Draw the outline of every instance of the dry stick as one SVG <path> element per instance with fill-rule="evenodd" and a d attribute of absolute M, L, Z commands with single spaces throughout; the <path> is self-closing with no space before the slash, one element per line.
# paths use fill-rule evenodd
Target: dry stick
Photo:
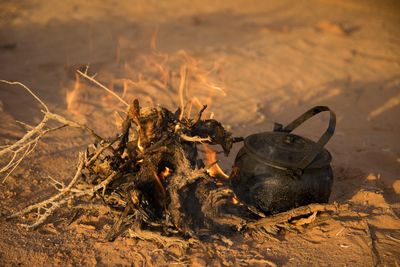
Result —
<path fill-rule="evenodd" d="M 49 109 L 45 103 L 29 88 L 25 85 L 19 82 L 13 82 L 4 80 L 0 80 L 0 82 L 12 85 L 19 85 L 35 98 L 44 108 L 44 116 L 42 120 L 39 124 L 34 127 L 30 127 L 30 129 L 24 136 L 14 143 L 10 145 L 2 146 L 0 152 L 0 158 L 4 155 L 9 153 L 13 153 L 12 157 L 8 164 L 0 169 L 0 173 L 10 170 L 5 177 L 2 182 L 4 183 L 9 175 L 11 174 L 22 161 L 25 157 L 33 151 L 41 137 L 50 132 L 61 128 L 66 126 L 70 126 L 76 128 L 80 128 L 86 130 L 98 140 L 105 140 L 97 134 L 91 129 L 85 125 L 80 124 L 67 119 L 57 114 L 51 113 Z M 55 128 L 45 129 L 49 120 L 54 120 L 64 125 L 56 127 Z M 22 156 L 18 157 L 18 154 L 25 149 L 25 151 Z"/>
<path fill-rule="evenodd" d="M 2 150 L 0 150 L 0 157 L 8 153 L 12 153 L 14 154 L 11 160 L 7 165 L 8 166 L 1 168 L 0 173 L 5 172 L 11 168 L 11 169 L 5 177 L 2 182 L 3 184 L 7 178 L 16 168 L 22 161 L 24 157 L 28 154 L 32 152 L 30 145 L 33 141 L 28 141 L 32 138 L 37 134 L 43 131 L 49 119 L 46 115 L 39 124 L 26 133 L 23 137 L 13 144 L 4 146 Z M 27 91 L 42 105 L 46 112 L 49 112 L 49 110 L 45 103 L 36 95 L 25 85 L 19 82 L 13 82 L 4 80 L 0 80 L 0 82 L 12 85 L 18 85 Z M 17 157 L 19 152 L 25 148 L 26 149 L 23 155 L 16 161 L 14 161 Z M 37 145 L 33 143 L 33 148 Z"/>
<path fill-rule="evenodd" d="M 52 119 L 70 127 L 83 129 L 87 131 L 97 139 L 97 141 L 104 140 L 104 138 L 103 138 L 96 133 L 95 132 L 95 131 L 85 125 L 69 120 L 57 114 L 51 113 L 52 112 L 48 112 L 44 114 L 51 119 Z"/>
<path fill-rule="evenodd" d="M 188 248 L 190 244 L 194 245 L 195 244 L 200 245 L 200 243 L 197 239 L 191 238 L 188 240 L 183 239 L 178 237 L 169 237 L 163 236 L 157 233 L 151 232 L 153 231 L 144 230 L 137 228 L 135 229 L 128 229 L 129 234 L 131 237 L 146 241 L 153 241 L 166 248 L 173 246 L 178 246 L 184 249 Z"/>
<path fill-rule="evenodd" d="M 66 194 L 70 192 L 71 189 L 76 183 L 80 177 L 84 164 L 84 157 L 82 152 L 80 153 L 79 154 L 79 161 L 77 169 L 75 174 L 72 180 L 67 187 L 66 187 L 57 194 L 52 197 L 48 199 L 33 205 L 29 206 L 26 208 L 20 211 L 9 216 L 8 219 L 14 218 L 28 213 L 35 209 L 43 208 L 49 204 L 55 205 L 56 203 L 55 201 L 60 198 Z"/>
<path fill-rule="evenodd" d="M 19 149 L 18 150 L 14 152 L 12 157 L 8 163 L 7 165 L 0 169 L 0 173 L 2 173 L 8 170 L 8 169 L 13 167 L 14 164 L 15 166 L 15 160 L 21 148 Z"/>
<path fill-rule="evenodd" d="M 61 200 L 57 202 L 52 202 L 50 208 L 38 207 L 38 218 L 35 223 L 31 224 L 32 225 L 23 224 L 24 226 L 28 228 L 35 229 L 45 222 L 46 219 L 51 215 L 52 215 L 55 210 L 60 207 L 64 204 L 68 202 L 70 199 L 70 198 L 61 199 Z M 45 213 L 41 214 L 39 214 L 40 209 L 44 209 L 45 211 Z"/>
<path fill-rule="evenodd" d="M 18 166 L 25 156 L 32 152 L 41 137 L 51 131 L 59 129 L 66 126 L 77 128 L 85 129 L 97 139 L 104 140 L 91 129 L 85 125 L 83 125 L 67 119 L 57 114 L 51 113 L 45 103 L 26 86 L 23 83 L 0 80 L 0 82 L 12 85 L 19 85 L 29 92 L 45 109 L 43 119 L 37 126 L 33 127 L 18 141 L 11 145 L 4 146 L 4 149 L 0 150 L 0 156 L 10 153 L 14 153 L 14 154 L 10 162 L 0 170 L 0 173 L 12 168 L 5 178 Z M 86 154 L 79 153 L 79 163 L 75 174 L 72 180 L 68 186 L 59 190 L 61 192 L 46 200 L 28 207 L 8 217 L 9 219 L 26 214 L 36 209 L 39 212 L 37 221 L 28 227 L 35 228 L 41 224 L 59 207 L 75 197 L 93 194 L 101 188 L 105 189 L 108 184 L 117 176 L 117 173 L 113 173 L 109 176 L 101 183 L 87 190 L 79 191 L 74 194 L 72 194 L 72 188 L 81 176 L 82 169 L 87 161 Z M 63 124 L 62 126 L 48 129 L 44 129 L 50 119 L 54 120 Z M 80 74 L 99 85 L 118 98 L 127 104 L 114 93 L 100 84 L 92 78 L 82 73 Z M 23 155 L 15 162 L 19 152 L 25 149 Z M 41 209 L 45 210 L 44 214 L 40 214 Z M 104 149 L 110 146 L 106 145 Z M 70 193 L 70 196 L 64 196 Z M 92 162 L 93 158 L 88 162 Z M 95 155 L 94 158 L 99 157 Z"/>
<path fill-rule="evenodd" d="M 21 125 L 27 129 L 31 130 L 35 127 L 24 122 L 17 120 L 15 122 Z"/>
<path fill-rule="evenodd" d="M 180 136 L 184 141 L 193 142 L 200 142 L 198 143 L 210 142 L 212 141 L 210 137 L 203 138 L 198 136 L 189 136 L 184 134 L 180 134 Z"/>
<path fill-rule="evenodd" d="M 41 122 L 37 126 L 32 128 L 32 130 L 28 131 L 21 139 L 11 145 L 4 146 L 4 150 L 0 150 L 0 156 L 10 152 L 18 152 L 22 148 L 30 144 L 37 142 L 40 137 L 52 131 L 60 129 L 66 126 L 76 127 L 74 122 L 65 119 L 58 115 L 49 112 L 45 112 L 45 115 Z M 50 119 L 52 119 L 64 124 L 64 125 L 49 129 L 43 130 L 45 128 L 46 124 Z M 32 138 L 35 134 L 39 134 L 32 141 L 27 141 Z M 81 125 L 80 128 L 85 128 L 85 126 Z M 86 130 L 94 131 L 90 129 Z M 15 149 L 19 147 L 16 151 Z M 2 169 L 0 173 L 3 171 Z M 55 117 L 58 116 L 58 118 Z"/>
<path fill-rule="evenodd" d="M 23 143 L 17 150 L 12 150 L 16 147 L 12 145 L 6 146 L 4 147 L 8 149 L 7 153 L 8 152 L 13 152 L 14 156 L 11 159 L 8 164 L 1 169 L 0 168 L 0 173 L 4 172 L 11 167 L 16 164 L 15 159 L 19 152 L 25 148 L 26 147 L 31 147 L 32 144 L 32 149 L 28 148 L 24 154 L 26 155 L 32 152 L 37 144 L 41 136 L 43 136 L 48 133 L 62 128 L 68 125 L 64 125 L 60 126 L 44 130 L 45 131 L 39 131 L 38 134 L 40 134 L 33 139 L 33 140 Z"/>
<path fill-rule="evenodd" d="M 338 205 L 336 203 L 332 204 L 312 204 L 305 206 L 299 207 L 295 209 L 285 212 L 274 215 L 269 217 L 263 218 L 257 221 L 248 223 L 246 226 L 248 230 L 256 230 L 254 231 L 264 230 L 268 232 L 272 229 L 280 226 L 280 225 L 288 223 L 291 219 L 299 216 L 314 213 L 314 212 L 331 211 L 347 210 L 349 208 L 345 205 Z"/>
<path fill-rule="evenodd" d="M 60 182 L 50 176 L 47 176 L 47 177 L 51 182 L 51 183 L 56 190 L 61 191 L 66 188 L 65 187 L 65 186 L 63 182 Z"/>
<path fill-rule="evenodd" d="M 96 80 L 92 77 L 87 74 L 87 69 L 84 73 L 79 70 L 77 70 L 77 73 L 81 75 L 83 77 L 92 82 L 101 88 L 105 90 L 111 94 L 115 97 L 122 103 L 127 107 L 129 108 L 129 104 L 119 96 L 113 91 L 108 88 Z"/>
<path fill-rule="evenodd" d="M 371 225 L 369 224 L 367 220 L 364 220 L 366 225 L 366 230 L 367 236 L 370 240 L 368 243 L 369 247 L 370 247 L 374 266 L 380 266 L 382 262 L 378 250 L 376 246 L 376 241 L 375 233 L 371 230 L 373 230 Z"/>
<path fill-rule="evenodd" d="M 92 165 L 104 151 L 110 147 L 114 142 L 110 142 L 112 143 L 108 143 L 100 148 L 101 149 L 98 149 L 94 155 L 89 159 L 91 160 L 86 160 L 86 161 L 85 165 L 88 166 Z"/>
<path fill-rule="evenodd" d="M 30 145 L 27 145 L 26 148 L 25 152 L 22 155 L 17 161 L 15 161 L 11 164 L 9 164 L 5 167 L 0 170 L 0 173 L 4 172 L 10 169 L 11 167 L 11 170 L 7 173 L 2 182 L 3 184 L 6 180 L 11 174 L 19 165 L 25 157 L 33 151 L 33 150 Z M 18 151 L 13 155 L 17 156 L 19 151 Z M 16 157 L 13 157 L 13 161 L 15 158 Z M 21 149 L 23 148 L 25 147 L 21 147 Z M 36 145 L 35 143 L 34 148 Z"/>
<path fill-rule="evenodd" d="M 22 87 L 30 93 L 40 104 L 44 107 L 47 112 L 49 112 L 49 110 L 45 103 L 37 96 L 33 93 L 31 89 L 30 89 L 25 85 L 19 82 L 13 82 L 5 80 L 0 80 L 0 82 L 12 85 L 18 85 Z"/>
<path fill-rule="evenodd" d="M 128 215 L 131 209 L 131 207 L 129 204 L 125 206 L 124 210 L 120 215 L 117 221 L 116 221 L 107 235 L 106 239 L 109 241 L 113 241 L 117 236 L 121 230 L 121 226 L 124 221 L 124 220 Z"/>
<path fill-rule="evenodd" d="M 8 172 L 4 178 L 3 180 L 3 184 L 9 176 L 19 165 L 25 157 L 34 151 L 41 137 L 52 131 L 53 131 L 57 130 L 66 126 L 66 125 L 56 127 L 52 128 L 42 131 L 44 130 L 39 131 L 37 136 L 32 140 L 26 142 L 22 144 L 19 148 L 15 150 L 11 149 L 13 151 L 7 151 L 9 152 L 13 152 L 14 155 L 12 157 L 7 165 L 0 169 L 0 173 L 2 173 L 8 171 Z M 25 148 L 25 152 L 21 155 L 17 161 L 16 159 L 20 151 L 24 150 Z M 9 171 L 7 170 L 12 169 Z"/>
<path fill-rule="evenodd" d="M 59 193 L 51 198 L 36 204 L 32 205 L 28 207 L 23 210 L 11 215 L 6 219 L 11 219 L 28 213 L 36 209 L 40 212 L 40 209 L 45 209 L 45 213 L 39 215 L 38 219 L 33 225 L 24 225 L 29 228 L 35 229 L 42 224 L 43 224 L 48 217 L 53 214 L 54 211 L 75 198 L 85 196 L 91 196 L 97 191 L 101 189 L 106 187 L 113 179 L 117 177 L 118 173 L 115 172 L 108 176 L 104 181 L 97 185 L 93 187 L 86 190 L 73 190 L 72 188 L 76 183 L 81 175 L 81 172 L 84 165 L 84 157 L 82 157 L 82 153 L 80 153 L 80 162 L 75 175 L 73 179 L 69 185 Z M 72 193 L 68 196 L 64 196 L 69 193 Z M 50 207 L 46 208 L 50 203 L 51 205 Z"/>
<path fill-rule="evenodd" d="M 33 151 L 40 139 L 42 137 L 48 133 L 62 128 L 68 126 L 76 128 L 80 128 L 86 130 L 98 140 L 105 140 L 91 129 L 85 125 L 80 124 L 67 119 L 57 114 L 52 113 L 46 111 L 44 117 L 40 123 L 30 131 L 29 131 L 19 140 L 13 144 L 5 147 L 4 149 L 0 150 L 0 157 L 5 154 L 10 153 L 14 154 L 11 161 L 4 167 L 0 169 L 0 173 L 5 172 L 12 168 L 8 173 L 3 180 L 3 184 L 8 177 L 16 168 L 22 161 L 25 157 Z M 49 129 L 45 129 L 47 122 L 51 119 L 63 124 L 63 125 Z M 19 152 L 27 147 L 26 152 L 19 159 L 15 161 L 16 158 Z"/>
<path fill-rule="evenodd" d="M 203 112 L 206 110 L 207 106 L 208 105 L 203 105 L 202 109 L 199 111 L 197 120 L 196 121 L 194 124 L 197 124 L 201 119 Z"/>
<path fill-rule="evenodd" d="M 13 150 L 19 147 L 24 146 L 24 144 L 36 134 L 42 131 L 46 125 L 49 119 L 46 115 L 41 122 L 35 127 L 31 130 L 26 133 L 23 137 L 16 142 L 11 145 L 8 146 L 4 149 L 0 150 L 0 157 L 1 157 L 5 154 L 11 152 L 13 152 Z"/>

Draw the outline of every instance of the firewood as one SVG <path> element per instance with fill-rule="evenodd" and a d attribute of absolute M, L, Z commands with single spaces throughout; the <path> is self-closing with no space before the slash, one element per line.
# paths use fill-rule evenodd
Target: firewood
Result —
<path fill-rule="evenodd" d="M 279 230 L 299 227 L 313 222 L 319 213 L 337 211 L 343 207 L 335 205 L 325 205 L 315 204 L 267 217 L 257 210 L 238 201 L 230 186 L 229 178 L 211 177 L 199 156 L 197 144 L 219 145 L 225 154 L 229 154 L 232 144 L 244 138 L 234 137 L 215 119 L 202 119 L 202 115 L 207 106 L 203 107 L 195 120 L 184 116 L 183 105 L 174 112 L 162 107 L 141 107 L 138 99 L 129 104 L 84 72 L 78 73 L 115 96 L 127 107 L 126 115 L 121 131 L 117 136 L 109 139 L 103 138 L 88 127 L 51 112 L 44 102 L 22 83 L 3 81 L 2 82 L 20 86 L 31 94 L 44 108 L 42 121 L 36 126 L 31 127 L 21 139 L 12 144 L 0 148 L 0 156 L 9 156 L 9 162 L 0 169 L 0 174 L 5 173 L 7 178 L 27 155 L 33 152 L 40 139 L 50 132 L 66 127 L 83 129 L 94 138 L 94 142 L 88 145 L 86 152 L 80 152 L 75 174 L 69 184 L 65 185 L 50 177 L 50 183 L 59 191 L 55 195 L 38 203 L 29 206 L 9 216 L 8 219 L 19 217 L 32 213 L 37 214 L 36 218 L 25 226 L 35 229 L 48 221 L 55 211 L 63 207 L 77 209 L 81 212 L 102 207 L 113 217 L 115 222 L 106 238 L 111 241 L 128 230 L 130 236 L 163 244 L 167 247 L 174 244 L 184 248 L 198 240 L 203 234 L 229 234 L 237 232 L 262 233 L 276 234 Z M 50 120 L 60 125 L 52 129 L 48 126 Z"/>

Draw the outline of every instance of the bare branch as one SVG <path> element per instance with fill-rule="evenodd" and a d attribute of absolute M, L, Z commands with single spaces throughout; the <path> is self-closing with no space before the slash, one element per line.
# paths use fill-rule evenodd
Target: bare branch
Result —
<path fill-rule="evenodd" d="M 92 77 L 87 74 L 87 71 L 84 73 L 79 70 L 77 70 L 77 73 L 81 75 L 83 77 L 92 82 L 101 88 L 105 90 L 109 93 L 113 95 L 115 97 L 122 103 L 127 107 L 129 107 L 129 104 L 119 96 L 113 91 L 108 88 L 96 80 Z"/>
<path fill-rule="evenodd" d="M 210 137 L 203 138 L 198 136 L 190 136 L 183 134 L 181 134 L 180 137 L 184 140 L 190 142 L 200 142 L 198 143 L 210 142 L 212 141 Z"/>
<path fill-rule="evenodd" d="M 71 189 L 76 183 L 81 176 L 81 174 L 84 164 L 84 157 L 83 153 L 79 153 L 79 161 L 77 169 L 75 174 L 72 180 L 67 187 L 66 187 L 61 191 L 59 193 L 48 199 L 33 205 L 29 206 L 26 208 L 16 213 L 15 213 L 8 217 L 9 219 L 17 217 L 28 213 L 35 209 L 45 208 L 47 206 L 51 204 L 52 206 L 55 205 L 57 199 L 58 199 L 70 192 Z"/>
<path fill-rule="evenodd" d="M 32 90 L 30 89 L 25 85 L 19 82 L 15 82 L 4 80 L 0 80 L 0 82 L 12 85 L 18 85 L 22 87 L 30 93 L 40 104 L 44 107 L 47 112 L 49 112 L 49 110 L 46 104 L 35 94 L 34 94 Z"/>

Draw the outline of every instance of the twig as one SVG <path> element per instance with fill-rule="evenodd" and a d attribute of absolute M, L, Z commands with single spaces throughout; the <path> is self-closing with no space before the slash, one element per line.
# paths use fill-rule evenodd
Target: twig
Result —
<path fill-rule="evenodd" d="M 23 137 L 16 142 L 11 145 L 5 147 L 4 149 L 0 150 L 0 157 L 1 157 L 7 153 L 12 152 L 17 148 L 22 147 L 27 143 L 29 139 L 30 139 L 36 134 L 42 132 L 47 123 L 49 119 L 46 115 L 39 124 L 31 130 L 26 133 Z"/>
<path fill-rule="evenodd" d="M 35 127 L 24 122 L 17 120 L 16 119 L 16 123 L 20 124 L 27 129 L 31 130 Z"/>
<path fill-rule="evenodd" d="M 196 121 L 194 124 L 197 124 L 201 119 L 203 112 L 206 110 L 207 106 L 208 105 L 203 105 L 202 109 L 199 111 L 197 120 Z"/>
<path fill-rule="evenodd" d="M 371 252 L 374 265 L 372 266 L 380 266 L 382 262 L 377 248 L 376 245 L 376 237 L 375 233 L 372 228 L 372 227 L 368 222 L 367 220 L 364 220 L 366 225 L 365 230 L 367 234 L 367 236 L 370 240 L 369 245 L 371 249 Z"/>
<path fill-rule="evenodd" d="M 0 170 L 0 173 L 7 171 L 8 171 L 2 182 L 3 184 L 9 176 L 19 165 L 26 156 L 33 151 L 30 144 L 29 144 L 25 147 L 20 148 L 26 148 L 25 152 L 22 155 L 18 160 L 14 161 L 20 150 L 17 151 L 14 155 L 12 159 L 12 164 L 8 164 L 8 165 Z M 11 163 L 11 161 L 9 162 Z M 10 169 L 12 170 L 9 170 Z"/>
<path fill-rule="evenodd" d="M 93 156 L 88 160 L 87 159 L 85 165 L 88 166 L 92 165 L 98 158 L 103 152 L 111 146 L 113 142 L 109 143 L 108 143 L 97 150 Z"/>
<path fill-rule="evenodd" d="M 400 239 L 394 237 L 389 234 L 384 234 L 385 236 L 394 241 L 400 243 Z"/>
<path fill-rule="evenodd" d="M 75 174 L 72 180 L 67 187 L 66 187 L 57 194 L 52 197 L 48 199 L 33 205 L 29 206 L 26 208 L 20 211 L 9 216 L 8 219 L 11 219 L 28 213 L 35 209 L 45 208 L 47 205 L 51 204 L 52 206 L 57 205 L 58 207 L 56 200 L 61 198 L 63 196 L 70 192 L 71 189 L 76 183 L 81 176 L 81 174 L 84 164 L 84 157 L 83 153 L 79 153 L 79 161 L 77 169 Z M 49 217 L 44 215 L 46 215 L 47 214 L 43 214 L 42 216 Z"/>
<path fill-rule="evenodd" d="M 192 238 L 188 240 L 185 240 L 181 238 L 177 237 L 166 237 L 154 232 L 145 230 L 137 229 L 129 229 L 128 232 L 131 237 L 146 241 L 150 241 L 155 242 L 162 246 L 166 248 L 173 246 L 178 246 L 182 248 L 183 249 L 187 249 L 190 245 L 199 244 L 200 242 L 196 239 Z"/>
<path fill-rule="evenodd" d="M 68 126 L 76 128 L 80 128 L 86 130 L 98 140 L 105 140 L 91 129 L 85 125 L 83 125 L 67 119 L 57 114 L 51 113 L 49 109 L 45 103 L 29 88 L 25 85 L 19 82 L 12 82 L 4 80 L 0 80 L 0 82 L 12 85 L 18 85 L 27 91 L 43 106 L 44 110 L 44 116 L 42 120 L 39 124 L 34 127 L 29 127 L 30 129 L 24 136 L 14 143 L 10 145 L 2 146 L 0 152 L 0 158 L 8 154 L 12 154 L 10 161 L 5 166 L 0 169 L 0 174 L 7 172 L 7 173 L 2 182 L 4 183 L 10 174 L 17 168 L 24 158 L 32 152 L 41 138 L 48 133 L 62 128 Z M 52 128 L 46 129 L 47 123 L 51 120 L 57 121 L 63 125 Z"/>
<path fill-rule="evenodd" d="M 99 184 L 88 189 L 84 190 L 74 190 L 73 187 L 77 182 L 81 176 L 81 173 L 85 162 L 83 153 L 79 153 L 79 163 L 75 174 L 72 180 L 67 187 L 59 191 L 59 193 L 48 199 L 38 203 L 30 206 L 20 211 L 9 216 L 7 219 L 11 219 L 20 216 L 24 215 L 31 212 L 36 209 L 38 213 L 38 217 L 35 223 L 31 225 L 25 225 L 29 228 L 35 229 L 43 223 L 44 223 L 47 218 L 54 213 L 54 211 L 63 205 L 67 203 L 72 199 L 84 196 L 91 196 L 97 191 L 101 189 L 105 189 L 107 185 L 117 177 L 119 177 L 119 173 L 114 172 L 110 175 L 103 181 Z M 41 209 L 46 211 L 44 213 L 40 213 Z"/>
<path fill-rule="evenodd" d="M 15 82 L 4 80 L 0 80 L 0 82 L 12 85 L 18 85 L 22 87 L 30 93 L 40 104 L 44 107 L 47 112 L 49 112 L 49 110 L 47 106 L 37 95 L 33 93 L 31 89 L 30 89 L 25 85 L 19 82 Z"/>
<path fill-rule="evenodd" d="M 105 90 L 109 93 L 113 95 L 115 97 L 122 103 L 127 107 L 129 107 L 129 104 L 114 92 L 96 80 L 92 77 L 87 74 L 87 71 L 84 73 L 79 70 L 77 70 L 77 73 L 81 75 L 83 77 L 92 82 L 101 88 Z"/>
<path fill-rule="evenodd" d="M 184 141 L 193 142 L 197 142 L 201 143 L 206 142 L 210 142 L 212 141 L 210 137 L 203 138 L 198 136 L 190 136 L 183 134 L 180 135 L 180 136 Z"/>
<path fill-rule="evenodd" d="M 52 119 L 58 122 L 63 124 L 74 128 L 78 128 L 83 129 L 87 131 L 97 139 L 97 141 L 104 140 L 103 138 L 96 133 L 90 128 L 85 125 L 69 120 L 57 114 L 49 112 L 46 112 L 45 115 L 46 116 L 50 119 Z"/>
<path fill-rule="evenodd" d="M 312 204 L 305 206 L 299 207 L 295 209 L 260 219 L 258 221 L 247 223 L 246 227 L 248 230 L 253 231 L 260 232 L 264 231 L 271 234 L 275 234 L 280 228 L 285 228 L 290 227 L 289 221 L 294 218 L 304 215 L 311 214 L 318 212 L 322 212 L 333 211 L 333 212 L 341 210 L 346 210 L 348 209 L 346 205 L 342 205 L 338 206 L 335 202 L 334 204 Z M 296 226 L 295 222 L 293 225 Z"/>

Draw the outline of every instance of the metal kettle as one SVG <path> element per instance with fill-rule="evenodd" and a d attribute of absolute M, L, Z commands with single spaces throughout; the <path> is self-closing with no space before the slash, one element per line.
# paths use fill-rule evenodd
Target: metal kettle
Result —
<path fill-rule="evenodd" d="M 336 125 L 336 118 L 335 113 L 325 106 L 317 106 L 307 111 L 285 127 L 280 124 L 276 123 L 273 132 L 264 132 L 251 135 L 244 139 L 244 145 L 237 154 L 231 179 L 232 186 L 239 199 L 267 215 L 283 212 L 296 207 L 314 203 L 321 203 L 328 202 L 333 182 L 333 174 L 330 164 L 332 156 L 324 147 L 332 136 Z M 291 133 L 295 129 L 307 120 L 319 113 L 326 111 L 330 113 L 329 125 L 327 129 L 317 142 Z"/>

